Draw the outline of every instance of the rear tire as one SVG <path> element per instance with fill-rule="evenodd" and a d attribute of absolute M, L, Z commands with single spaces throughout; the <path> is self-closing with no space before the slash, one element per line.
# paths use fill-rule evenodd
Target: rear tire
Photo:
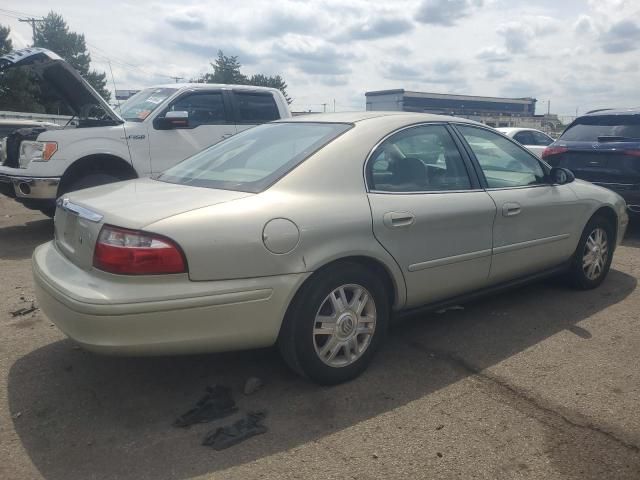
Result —
<path fill-rule="evenodd" d="M 286 314 L 278 341 L 278 346 L 284 359 L 293 370 L 319 384 L 332 385 L 350 380 L 361 374 L 367 367 L 386 336 L 389 316 L 389 302 L 382 280 L 360 265 L 353 263 L 343 263 L 329 267 L 314 274 L 296 295 Z"/>
<path fill-rule="evenodd" d="M 604 281 L 609 271 L 612 260 L 615 244 L 615 236 L 614 227 L 608 218 L 596 214 L 587 224 L 582 234 L 571 264 L 569 275 L 570 280 L 574 287 L 584 290 L 596 288 Z"/>

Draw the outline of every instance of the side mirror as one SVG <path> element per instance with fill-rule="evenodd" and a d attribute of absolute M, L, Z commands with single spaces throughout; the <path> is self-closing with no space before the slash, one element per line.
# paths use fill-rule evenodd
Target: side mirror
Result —
<path fill-rule="evenodd" d="M 553 184 L 562 185 L 573 182 L 575 180 L 575 176 L 571 170 L 565 168 L 557 167 L 553 167 L 550 172 L 550 179 Z"/>
<path fill-rule="evenodd" d="M 187 111 L 168 111 L 164 117 L 156 118 L 155 125 L 156 128 L 162 130 L 166 130 L 182 128 L 189 128 L 189 116 Z"/>

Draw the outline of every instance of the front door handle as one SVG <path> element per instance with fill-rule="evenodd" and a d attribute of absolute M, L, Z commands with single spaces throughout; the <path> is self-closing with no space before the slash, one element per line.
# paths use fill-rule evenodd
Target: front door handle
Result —
<path fill-rule="evenodd" d="M 391 228 L 395 228 L 410 227 L 415 221 L 415 216 L 408 212 L 386 212 L 383 217 L 383 222 L 386 227 Z"/>
<path fill-rule="evenodd" d="M 521 206 L 519 203 L 513 202 L 510 202 L 503 204 L 502 213 L 505 217 L 513 216 L 517 215 L 521 213 Z"/>
<path fill-rule="evenodd" d="M 233 133 L 226 133 L 222 135 L 221 138 L 224 139 L 231 138 L 229 137 L 233 136 Z"/>

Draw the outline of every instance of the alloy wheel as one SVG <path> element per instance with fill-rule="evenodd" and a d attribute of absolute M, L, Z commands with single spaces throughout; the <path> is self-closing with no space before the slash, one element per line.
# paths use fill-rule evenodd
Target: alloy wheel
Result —
<path fill-rule="evenodd" d="M 361 285 L 353 284 L 346 284 L 335 289 L 326 296 L 316 314 L 314 323 L 313 334 L 314 346 L 316 353 L 323 363 L 332 367 L 342 367 L 352 364 L 360 358 L 370 345 L 376 326 L 376 307 L 373 297 L 369 291 Z"/>
<path fill-rule="evenodd" d="M 598 227 L 591 232 L 587 238 L 583 253 L 582 264 L 583 272 L 588 279 L 593 281 L 599 278 L 602 274 L 608 261 L 609 249 L 607 232 L 603 228 Z"/>

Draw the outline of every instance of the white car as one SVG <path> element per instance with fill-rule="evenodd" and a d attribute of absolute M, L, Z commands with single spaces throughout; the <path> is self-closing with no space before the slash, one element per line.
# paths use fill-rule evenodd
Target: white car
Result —
<path fill-rule="evenodd" d="M 100 96 L 70 65 L 53 52 L 39 48 L 28 48 L 0 57 L 0 71 L 18 67 L 28 68 L 56 91 L 77 117 L 77 126 L 29 134 L 20 140 L 20 147 L 0 165 L 0 192 L 15 198 L 26 206 L 53 216 L 56 198 L 68 192 L 112 182 L 157 174 L 199 151 L 239 132 L 259 124 L 291 116 L 286 100 L 278 89 L 241 85 L 199 84 L 166 84 L 145 89 L 126 101 L 117 114 Z"/>
<path fill-rule="evenodd" d="M 554 142 L 554 139 L 545 133 L 539 130 L 528 128 L 497 128 L 496 130 L 513 139 L 522 145 L 541 159 L 542 152 L 547 146 Z"/>

